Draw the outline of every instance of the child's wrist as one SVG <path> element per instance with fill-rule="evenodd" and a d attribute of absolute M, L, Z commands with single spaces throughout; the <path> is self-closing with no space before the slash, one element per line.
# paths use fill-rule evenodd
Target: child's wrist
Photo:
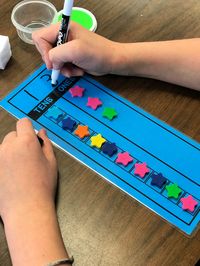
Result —
<path fill-rule="evenodd" d="M 4 223 L 5 233 L 7 241 L 11 255 L 13 265 L 47 265 L 48 262 L 56 260 L 60 258 L 67 258 L 68 255 L 64 246 L 60 232 L 58 222 L 57 216 L 54 204 L 51 202 L 40 202 L 38 203 L 25 204 L 19 208 L 18 205 L 15 211 L 7 213 L 5 216 Z"/>
<path fill-rule="evenodd" d="M 116 42 L 113 42 L 113 46 L 111 60 L 111 72 L 110 74 L 122 75 L 126 75 L 127 70 L 128 66 L 128 62 L 129 58 L 128 52 L 126 49 L 125 44 Z"/>
<path fill-rule="evenodd" d="M 27 217 L 27 214 L 29 217 L 34 216 L 35 216 L 40 213 L 40 214 L 43 212 L 50 212 L 55 211 L 55 204 L 53 200 L 44 198 L 44 199 L 33 200 L 29 200 L 21 202 L 19 202 L 14 205 L 14 204 L 11 206 L 6 206 L 2 212 L 1 215 L 4 224 L 9 223 L 12 221 L 15 222 L 17 217 Z"/>

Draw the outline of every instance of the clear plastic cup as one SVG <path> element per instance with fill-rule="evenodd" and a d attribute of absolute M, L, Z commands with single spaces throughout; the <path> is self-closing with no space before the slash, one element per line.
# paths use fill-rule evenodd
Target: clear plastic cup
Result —
<path fill-rule="evenodd" d="M 16 28 L 19 37 L 25 42 L 31 44 L 33 44 L 32 37 L 32 32 L 43 27 L 50 25 L 52 22 L 57 13 L 55 6 L 51 3 L 45 0 L 24 0 L 16 5 L 13 9 L 11 16 L 11 19 L 13 24 Z"/>

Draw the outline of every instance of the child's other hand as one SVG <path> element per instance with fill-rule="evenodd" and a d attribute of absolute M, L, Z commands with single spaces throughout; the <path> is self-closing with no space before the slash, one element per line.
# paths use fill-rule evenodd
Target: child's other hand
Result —
<path fill-rule="evenodd" d="M 48 206 L 49 203 L 53 205 L 57 181 L 57 169 L 56 162 L 51 143 L 43 129 L 38 134 L 44 141 L 43 146 L 41 147 L 31 123 L 27 118 L 25 118 L 18 121 L 16 126 L 16 130 L 7 134 L 0 146 L 0 214 L 4 220 L 5 216 L 17 212 L 21 213 L 24 208 L 31 210 L 33 206 L 37 208 Z"/>
<path fill-rule="evenodd" d="M 71 21 L 69 34 L 68 38 L 68 42 L 60 46 L 53 48 L 54 44 L 56 43 L 58 31 L 61 24 L 51 25 L 50 27 L 44 28 L 38 31 L 34 32 L 32 36 L 33 40 L 45 63 L 48 69 L 61 69 L 62 74 L 66 76 L 81 76 L 86 72 L 95 75 L 101 75 L 105 74 L 112 73 L 115 66 L 116 65 L 117 49 L 118 44 L 85 29 L 81 26 Z"/>

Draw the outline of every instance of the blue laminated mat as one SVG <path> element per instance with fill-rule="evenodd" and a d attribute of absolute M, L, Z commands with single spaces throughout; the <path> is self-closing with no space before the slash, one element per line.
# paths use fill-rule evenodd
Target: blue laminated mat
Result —
<path fill-rule="evenodd" d="M 123 98 L 109 89 L 87 76 L 69 79 L 61 75 L 55 88 L 51 87 L 51 72 L 42 66 L 0 102 L 0 106 L 17 118 L 28 117 L 32 120 L 35 129 L 39 130 L 43 127 L 47 129 L 48 135 L 53 143 L 92 169 L 104 178 L 187 234 L 191 235 L 197 227 L 200 219 L 200 145 L 196 142 Z M 91 146 L 91 138 L 99 134 L 107 141 L 100 148 Z M 74 133 L 79 125 L 88 125 L 89 135 L 81 138 Z M 105 107 L 110 107 L 116 110 L 117 116 L 111 120 L 101 115 Z M 99 98 L 102 103 L 95 111 L 87 105 L 88 98 Z M 110 156 L 103 151 L 105 144 L 116 143 L 117 152 Z M 78 86 L 85 89 L 82 97 L 72 97 L 69 89 Z M 127 166 L 117 162 L 119 155 L 127 152 L 131 159 Z M 148 169 L 142 177 L 136 170 L 136 165 Z M 63 121 L 68 119 L 73 122 L 71 128 L 63 128 Z M 167 189 L 176 185 L 176 189 L 171 192 Z M 187 202 L 183 203 L 183 199 L 187 199 L 191 199 Z M 194 202 L 193 207 L 186 207 Z M 160 184 L 160 177 L 163 177 Z M 186 208 L 182 209 L 185 203 Z"/>

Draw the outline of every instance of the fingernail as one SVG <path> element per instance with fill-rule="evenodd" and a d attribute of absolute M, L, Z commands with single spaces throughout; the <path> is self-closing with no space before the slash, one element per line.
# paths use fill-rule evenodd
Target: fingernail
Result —
<path fill-rule="evenodd" d="M 43 131 L 46 136 L 46 129 L 44 128 L 42 128 Z"/>

